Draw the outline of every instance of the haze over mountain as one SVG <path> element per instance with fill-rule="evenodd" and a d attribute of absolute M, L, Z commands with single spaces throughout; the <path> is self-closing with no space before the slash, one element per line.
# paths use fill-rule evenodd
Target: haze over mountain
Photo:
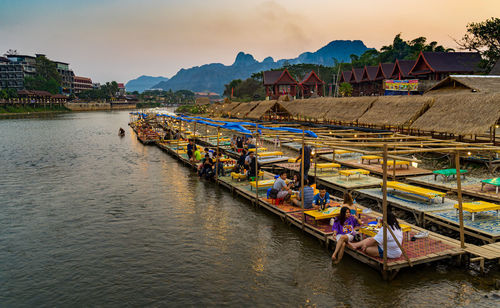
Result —
<path fill-rule="evenodd" d="M 198 92 L 204 92 L 209 91 L 222 94 L 224 90 L 224 85 L 235 79 L 245 79 L 250 77 L 254 73 L 275 68 L 280 68 L 287 62 L 290 64 L 299 64 L 304 63 L 330 66 L 334 64 L 334 58 L 340 62 L 350 62 L 350 54 L 360 55 L 369 49 L 361 40 L 335 40 L 314 52 L 305 52 L 293 59 L 283 59 L 276 61 L 271 57 L 267 57 L 262 62 L 256 61 L 252 55 L 241 52 L 236 56 L 235 62 L 231 65 L 227 66 L 220 63 L 213 63 L 181 70 L 169 80 L 160 82 L 151 87 L 174 91 L 184 89 Z"/>
<path fill-rule="evenodd" d="M 154 86 L 155 85 L 161 82 L 170 80 L 168 79 L 170 78 L 163 77 L 161 76 L 155 77 L 143 75 L 135 79 L 128 81 L 125 86 L 127 91 L 131 92 L 135 91 L 142 92 L 145 90 L 153 88 Z"/>

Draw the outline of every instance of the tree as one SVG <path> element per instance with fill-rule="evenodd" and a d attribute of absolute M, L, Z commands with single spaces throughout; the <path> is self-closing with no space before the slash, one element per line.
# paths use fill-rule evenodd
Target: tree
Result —
<path fill-rule="evenodd" d="M 242 83 L 242 80 L 240 79 L 234 79 L 236 80 L 232 80 L 229 84 L 224 85 L 225 89 L 223 93 L 224 96 L 229 97 L 230 97 L 233 91 L 235 91 L 231 89 L 235 89 L 238 85 Z"/>
<path fill-rule="evenodd" d="M 469 23 L 467 26 L 467 33 L 462 37 L 461 41 L 457 41 L 457 43 L 462 49 L 478 51 L 484 59 L 481 66 L 489 71 L 500 58 L 500 18 L 493 18 L 493 17 L 482 22 L 476 23 Z"/>
<path fill-rule="evenodd" d="M 339 92 L 342 97 L 347 97 L 352 95 L 352 93 L 353 89 L 351 84 L 346 82 L 344 82 L 340 84 L 339 88 Z"/>
<path fill-rule="evenodd" d="M 56 64 L 48 59 L 44 56 L 37 56 L 35 65 L 36 73 L 34 77 L 29 76 L 25 77 L 24 85 L 26 89 L 31 90 L 36 90 L 47 91 L 53 94 L 56 94 L 60 92 L 61 82 L 61 77 L 57 70 Z"/>

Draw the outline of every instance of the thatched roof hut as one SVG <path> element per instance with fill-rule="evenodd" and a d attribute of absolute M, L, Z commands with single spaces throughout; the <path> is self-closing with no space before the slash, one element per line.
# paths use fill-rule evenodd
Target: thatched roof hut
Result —
<path fill-rule="evenodd" d="M 275 100 L 269 101 L 263 101 L 259 103 L 253 110 L 246 115 L 246 118 L 253 119 L 273 119 L 285 117 L 290 117 L 291 113 L 284 108 L 281 103 Z"/>
<path fill-rule="evenodd" d="M 451 133 L 458 135 L 479 134 L 487 132 L 489 128 L 495 125 L 500 116 L 500 94 L 490 94 L 444 95 L 436 96 L 433 105 L 419 118 L 411 125 L 411 128 L 429 131 Z"/>
<path fill-rule="evenodd" d="M 500 76 L 476 75 L 452 75 L 447 77 L 435 85 L 425 92 L 425 95 L 458 94 L 479 93 L 484 94 L 500 92 Z"/>
<path fill-rule="evenodd" d="M 217 108 L 215 113 L 222 116 L 229 115 L 231 114 L 232 110 L 233 110 L 241 104 L 238 102 L 227 102 L 225 103 L 224 103 L 218 107 Z"/>
<path fill-rule="evenodd" d="M 296 117 L 302 120 L 323 121 L 325 113 L 328 112 L 332 105 L 331 102 L 332 98 L 313 98 L 301 100 L 295 100 L 298 102 L 292 106 L 291 111 L 289 106 L 285 106 L 291 113 L 296 115 Z"/>
<path fill-rule="evenodd" d="M 303 103 L 305 103 L 310 100 L 306 99 L 295 99 L 297 100 L 284 101 L 280 101 L 281 106 L 282 106 L 290 113 L 292 117 L 297 117 L 304 107 Z"/>
<path fill-rule="evenodd" d="M 262 102 L 260 101 L 254 101 L 250 102 L 244 102 L 240 104 L 230 112 L 230 115 L 237 118 L 246 118 L 247 114 L 249 113 Z"/>
<path fill-rule="evenodd" d="M 368 96 L 366 97 L 353 97 L 335 98 L 331 100 L 332 105 L 330 109 L 324 116 L 325 120 L 332 121 L 347 123 L 353 123 L 357 121 L 372 105 L 378 98 L 374 96 Z"/>
<path fill-rule="evenodd" d="M 417 96 L 384 96 L 378 98 L 373 104 L 371 108 L 366 111 L 358 120 L 358 124 L 381 126 L 408 126 L 427 110 L 433 101 L 433 97 Z"/>

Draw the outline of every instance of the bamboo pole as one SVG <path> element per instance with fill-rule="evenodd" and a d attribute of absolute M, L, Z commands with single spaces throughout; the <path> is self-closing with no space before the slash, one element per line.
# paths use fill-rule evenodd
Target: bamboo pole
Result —
<path fill-rule="evenodd" d="M 461 152 L 457 151 L 455 157 L 456 176 L 457 178 L 457 188 L 459 217 L 460 237 L 461 248 L 465 248 L 464 237 L 464 230 L 463 217 L 462 196 L 461 185 L 460 164 L 460 153 Z"/>
<path fill-rule="evenodd" d="M 305 224 L 304 202 L 304 151 L 305 142 L 304 138 L 305 134 L 303 128 L 302 130 L 302 136 L 301 163 L 301 201 L 302 221 L 302 230 L 304 230 Z"/>
<path fill-rule="evenodd" d="M 392 169 L 393 167 L 393 171 L 392 174 L 393 172 L 392 178 L 393 176 L 393 181 L 396 181 L 396 160 L 397 159 L 393 158 L 393 164 Z M 396 150 L 396 146 L 394 146 L 394 150 Z"/>
<path fill-rule="evenodd" d="M 220 131 L 220 127 L 217 127 L 217 143 L 216 160 L 216 182 L 218 185 L 219 163 L 219 143 Z"/>
<path fill-rule="evenodd" d="M 385 144 L 383 150 L 383 183 L 382 187 L 383 199 L 382 205 L 383 209 L 383 267 L 384 273 L 387 269 L 387 224 L 386 226 L 387 220 L 387 144 Z"/>
<path fill-rule="evenodd" d="M 258 173 L 259 175 L 258 164 L 258 153 L 257 138 L 255 138 L 256 142 L 255 143 L 255 172 L 256 190 L 256 205 L 260 204 L 259 203 L 259 198 L 258 194 L 259 186 Z M 255 132 L 256 136 L 258 133 L 258 127 L 256 122 L 255 127 L 256 131 Z"/>

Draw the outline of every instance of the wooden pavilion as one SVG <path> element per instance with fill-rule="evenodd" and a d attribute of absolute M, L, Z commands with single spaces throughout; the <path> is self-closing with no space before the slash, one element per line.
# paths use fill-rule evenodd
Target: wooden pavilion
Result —
<path fill-rule="evenodd" d="M 479 66 L 482 59 L 478 52 L 420 52 L 420 53 L 414 65 L 408 74 L 422 80 L 434 80 L 439 81 L 451 74 L 471 74 L 484 71 Z"/>
<path fill-rule="evenodd" d="M 310 72 L 310 73 L 305 76 L 303 80 L 299 83 L 300 89 L 302 93 L 302 97 L 304 98 L 308 98 L 312 96 L 320 96 L 320 97 L 324 96 L 324 86 L 325 82 L 321 80 L 317 74 L 313 71 Z"/>
<path fill-rule="evenodd" d="M 376 82 L 376 77 L 378 69 L 378 66 L 365 66 L 363 70 L 361 81 L 361 85 L 362 91 L 364 96 L 378 95 L 379 93 L 380 82 Z"/>
<path fill-rule="evenodd" d="M 386 79 L 393 79 L 402 80 L 412 78 L 409 74 L 410 70 L 412 69 L 415 64 L 416 61 L 412 60 L 397 60 L 394 64 L 392 72 L 390 73 L 390 77 Z"/>
<path fill-rule="evenodd" d="M 266 89 L 266 97 L 269 97 L 271 99 L 278 99 L 282 95 L 286 95 L 297 96 L 297 91 L 298 83 L 290 74 L 286 68 L 285 70 L 281 71 L 263 71 L 263 83 Z"/>
<path fill-rule="evenodd" d="M 352 96 L 359 96 L 363 95 L 361 83 L 364 68 L 353 68 L 351 72 L 351 77 L 349 81 L 353 89 L 352 94 Z"/>

